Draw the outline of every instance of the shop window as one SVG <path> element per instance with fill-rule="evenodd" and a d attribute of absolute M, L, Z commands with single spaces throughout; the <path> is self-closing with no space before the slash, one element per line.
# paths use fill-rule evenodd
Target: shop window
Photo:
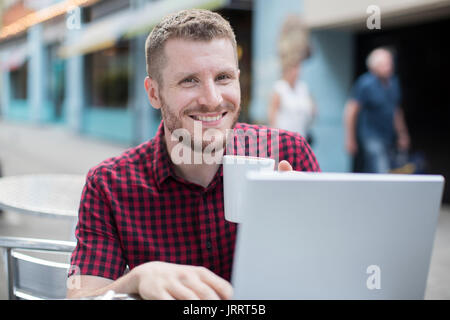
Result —
<path fill-rule="evenodd" d="M 88 105 L 93 107 L 114 108 L 126 108 L 128 103 L 130 92 L 129 93 L 130 82 L 132 78 L 130 51 L 130 46 L 129 41 L 125 41 L 111 48 L 90 54 L 86 56 L 86 77 Z"/>
<path fill-rule="evenodd" d="M 12 99 L 23 100 L 27 99 L 27 89 L 28 85 L 27 82 L 28 62 L 26 61 L 22 65 L 15 69 L 10 71 L 11 90 L 12 94 Z"/>

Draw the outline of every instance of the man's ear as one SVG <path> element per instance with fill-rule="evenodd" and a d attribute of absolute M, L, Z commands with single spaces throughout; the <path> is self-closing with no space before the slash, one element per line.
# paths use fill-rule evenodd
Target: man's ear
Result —
<path fill-rule="evenodd" d="M 147 95 L 151 105 L 156 109 L 160 109 L 161 107 L 161 101 L 160 97 L 159 86 L 156 80 L 148 76 L 144 79 L 144 84 Z"/>

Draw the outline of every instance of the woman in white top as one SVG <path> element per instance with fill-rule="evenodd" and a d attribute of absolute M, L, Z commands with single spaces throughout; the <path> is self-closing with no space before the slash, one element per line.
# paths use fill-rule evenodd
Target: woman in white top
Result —
<path fill-rule="evenodd" d="M 297 132 L 311 142 L 310 129 L 316 114 L 316 107 L 307 87 L 306 83 L 297 80 L 299 74 L 300 62 L 290 66 L 285 66 L 282 78 L 275 83 L 274 90 L 270 103 L 269 110 L 269 125 L 272 127 Z"/>

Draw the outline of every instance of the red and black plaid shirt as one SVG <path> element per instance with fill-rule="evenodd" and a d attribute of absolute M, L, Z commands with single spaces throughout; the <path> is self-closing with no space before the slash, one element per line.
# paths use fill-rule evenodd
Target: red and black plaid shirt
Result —
<path fill-rule="evenodd" d="M 77 244 L 71 258 L 71 275 L 76 272 L 82 275 L 90 275 L 108 278 L 115 280 L 123 274 L 127 266 L 131 269 L 143 263 L 151 261 L 162 261 L 180 264 L 204 266 L 225 279 L 230 280 L 236 233 L 236 224 L 224 220 L 223 178 L 221 165 L 209 186 L 205 188 L 182 179 L 176 175 L 164 142 L 164 131 L 162 123 L 155 137 L 149 141 L 129 150 L 117 157 L 106 160 L 89 171 L 82 195 L 79 211 L 79 219 L 76 230 Z M 279 160 L 287 160 L 297 171 L 320 171 L 317 161 L 309 146 L 300 135 L 285 131 L 279 130 L 278 146 L 279 150 Z M 244 141 L 237 139 L 234 147 L 236 154 L 253 155 L 258 142 L 258 134 L 253 134 Z M 242 132 L 267 130 L 271 139 L 269 128 L 238 123 L 234 129 Z M 268 155 L 272 154 L 269 143 Z"/>

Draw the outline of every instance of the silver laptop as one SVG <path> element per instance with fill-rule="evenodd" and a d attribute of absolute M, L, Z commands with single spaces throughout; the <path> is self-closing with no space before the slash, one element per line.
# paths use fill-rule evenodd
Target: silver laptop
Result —
<path fill-rule="evenodd" d="M 360 174 L 248 172 L 243 207 L 245 217 L 239 226 L 232 275 L 232 284 L 234 288 L 234 299 L 423 299 L 424 295 L 444 184 L 443 176 L 425 175 L 390 175 Z"/>

